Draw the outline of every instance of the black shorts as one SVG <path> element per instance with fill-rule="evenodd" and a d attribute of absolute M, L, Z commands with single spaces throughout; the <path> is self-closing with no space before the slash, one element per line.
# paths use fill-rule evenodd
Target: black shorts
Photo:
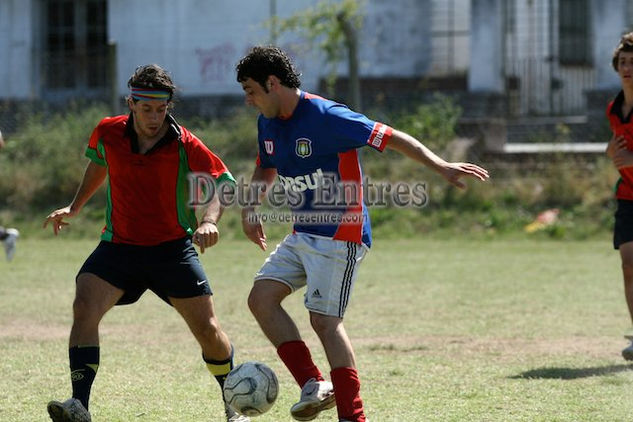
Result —
<path fill-rule="evenodd" d="M 613 242 L 614 249 L 619 249 L 619 246 L 625 243 L 633 241 L 633 201 L 618 199 L 617 202 L 617 209 L 615 215 L 615 222 Z"/>
<path fill-rule="evenodd" d="M 103 279 L 114 286 L 125 291 L 123 297 L 118 301 L 117 305 L 129 304 L 137 301 L 148 288 L 170 305 L 169 297 L 180 298 L 194 297 L 213 294 L 208 281 L 190 237 L 186 237 L 154 246 L 142 246 L 116 243 L 101 241 L 97 247 L 87 259 L 79 271 L 78 276 L 83 273 L 91 273 Z"/>

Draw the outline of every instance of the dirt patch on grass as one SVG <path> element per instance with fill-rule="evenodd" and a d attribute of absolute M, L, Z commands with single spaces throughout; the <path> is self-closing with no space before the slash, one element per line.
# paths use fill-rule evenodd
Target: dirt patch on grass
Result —
<path fill-rule="evenodd" d="M 352 339 L 357 348 L 363 348 L 378 352 L 437 354 L 448 353 L 453 356 L 472 357 L 476 355 L 485 356 L 494 356 L 496 360 L 517 360 L 517 357 L 538 356 L 544 355 L 553 356 L 575 356 L 580 355 L 590 358 L 603 359 L 619 357 L 620 350 L 627 345 L 625 338 L 611 337 L 585 337 L 573 336 L 549 339 L 506 338 L 455 336 L 427 336 L 423 337 L 400 337 L 368 338 Z"/>
<path fill-rule="evenodd" d="M 69 338 L 70 325 L 43 323 L 27 319 L 14 319 L 12 320 L 0 323 L 0 338 L 5 339 L 9 338 L 33 341 L 50 340 L 56 340 L 62 338 Z"/>

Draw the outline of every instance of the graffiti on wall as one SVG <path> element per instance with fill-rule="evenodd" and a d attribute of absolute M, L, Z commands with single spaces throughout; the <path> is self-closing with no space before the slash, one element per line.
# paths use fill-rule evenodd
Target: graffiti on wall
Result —
<path fill-rule="evenodd" d="M 207 49 L 197 48 L 195 52 L 198 59 L 200 77 L 203 84 L 226 81 L 233 77 L 236 48 L 230 43 L 224 43 Z"/>

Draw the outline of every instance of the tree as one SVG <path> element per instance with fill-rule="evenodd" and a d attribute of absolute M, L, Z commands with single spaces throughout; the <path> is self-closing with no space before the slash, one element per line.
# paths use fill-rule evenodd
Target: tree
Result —
<path fill-rule="evenodd" d="M 327 63 L 330 67 L 330 72 L 327 78 L 328 91 L 332 93 L 336 78 L 336 66 L 344 59 L 348 60 L 349 84 L 348 102 L 351 108 L 361 110 L 361 104 L 357 40 L 357 33 L 362 25 L 362 17 L 360 10 L 365 0 L 344 0 L 337 2 L 323 0 L 312 7 L 284 19 L 271 18 L 268 25 L 274 25 L 280 33 L 289 32 L 298 32 L 307 42 L 306 47 L 310 49 L 317 47 L 324 52 Z"/>

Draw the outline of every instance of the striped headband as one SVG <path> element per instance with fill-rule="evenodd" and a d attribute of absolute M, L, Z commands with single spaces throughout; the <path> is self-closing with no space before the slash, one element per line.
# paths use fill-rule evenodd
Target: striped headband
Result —
<path fill-rule="evenodd" d="M 133 99 L 138 100 L 146 101 L 151 100 L 160 100 L 169 101 L 171 98 L 171 93 L 168 91 L 156 89 L 152 89 L 132 87 L 131 90 L 131 95 Z"/>

